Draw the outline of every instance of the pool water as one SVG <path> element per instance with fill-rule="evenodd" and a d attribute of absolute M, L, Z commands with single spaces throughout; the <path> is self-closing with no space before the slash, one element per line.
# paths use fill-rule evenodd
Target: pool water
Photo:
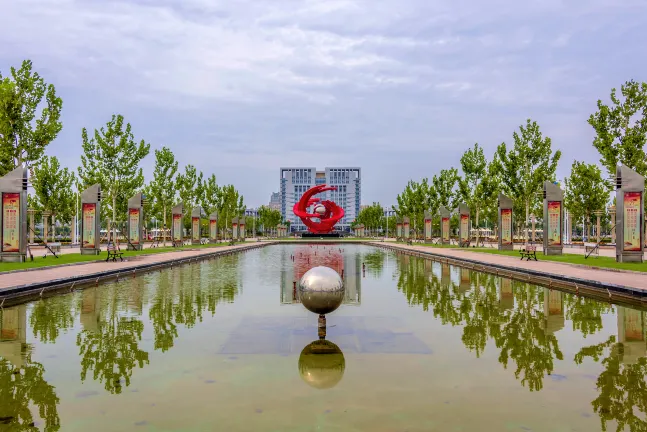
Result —
<path fill-rule="evenodd" d="M 272 246 L 143 275 L 2 310 L 0 356 L 0 430 L 121 431 L 641 431 L 647 430 L 647 351 L 644 312 L 394 252 L 362 245 L 302 245 Z M 343 273 L 346 291 L 343 305 L 327 317 L 327 342 L 317 342 L 317 317 L 299 304 L 294 284 L 307 269 L 323 264 Z"/>

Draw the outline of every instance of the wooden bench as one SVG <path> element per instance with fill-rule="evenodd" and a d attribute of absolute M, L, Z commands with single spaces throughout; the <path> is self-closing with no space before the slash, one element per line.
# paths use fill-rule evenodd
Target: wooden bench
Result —
<path fill-rule="evenodd" d="M 109 245 L 107 249 L 107 255 L 106 262 L 107 262 L 112 259 L 113 262 L 115 262 L 118 257 L 122 262 L 123 260 L 123 252 L 120 251 L 117 246 L 111 245 Z"/>
<path fill-rule="evenodd" d="M 536 252 L 537 247 L 534 245 L 527 245 L 525 248 L 520 250 L 521 258 L 522 261 L 525 257 L 529 262 L 532 257 L 535 261 L 537 261 Z"/>
<path fill-rule="evenodd" d="M 183 247 L 184 245 L 184 241 L 182 240 L 172 240 L 172 246 L 176 248 Z"/>

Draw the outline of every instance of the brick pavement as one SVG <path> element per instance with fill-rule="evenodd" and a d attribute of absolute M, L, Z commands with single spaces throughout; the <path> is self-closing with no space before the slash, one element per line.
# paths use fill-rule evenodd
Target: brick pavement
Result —
<path fill-rule="evenodd" d="M 390 247 L 395 247 L 407 250 L 426 252 L 453 258 L 475 260 L 485 264 L 500 265 L 525 270 L 539 271 L 548 275 L 555 275 L 597 281 L 604 283 L 618 285 L 623 287 L 647 290 L 647 273 L 631 272 L 623 272 L 548 261 L 542 261 L 540 257 L 538 261 L 522 261 L 516 257 L 456 249 L 436 248 L 425 246 L 410 246 L 398 244 L 389 244 Z M 374 243 L 378 246 L 385 243 Z"/>

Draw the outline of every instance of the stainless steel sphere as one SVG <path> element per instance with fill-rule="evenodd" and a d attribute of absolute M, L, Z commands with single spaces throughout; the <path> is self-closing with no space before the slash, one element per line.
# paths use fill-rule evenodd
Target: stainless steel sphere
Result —
<path fill-rule="evenodd" d="M 322 266 L 318 266 L 307 271 L 302 277 L 299 282 L 299 297 L 302 304 L 311 312 L 322 315 L 332 312 L 340 306 L 343 300 L 345 292 L 342 279 L 336 271 L 328 267 Z"/>
<path fill-rule="evenodd" d="M 344 374 L 345 368 L 345 359 L 342 352 L 338 346 L 331 342 L 326 340 L 317 340 L 306 346 L 302 351 L 299 358 L 298 365 L 301 378 L 310 386 L 319 389 L 328 389 L 333 387 L 340 382 Z"/>

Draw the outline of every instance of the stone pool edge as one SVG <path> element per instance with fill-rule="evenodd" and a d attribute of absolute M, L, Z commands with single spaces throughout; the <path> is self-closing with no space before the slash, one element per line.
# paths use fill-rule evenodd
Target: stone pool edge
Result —
<path fill-rule="evenodd" d="M 410 249 L 404 245 L 396 245 L 381 242 L 377 243 L 366 243 L 377 248 L 393 250 L 415 256 L 431 259 L 438 262 L 451 264 L 495 275 L 543 286 L 552 289 L 556 289 L 608 301 L 647 305 L 647 290 L 574 277 L 536 271 L 510 266 L 482 262 L 477 259 L 455 257 L 429 251 L 422 251 Z"/>
<path fill-rule="evenodd" d="M 56 279 L 4 288 L 0 292 L 0 307 L 18 304 L 42 297 L 44 293 L 51 294 L 65 292 L 70 292 L 76 288 L 83 288 L 91 285 L 96 286 L 100 283 L 117 281 L 121 278 L 134 277 L 138 274 L 143 274 L 153 271 L 206 260 L 247 251 L 277 244 L 279 242 L 259 242 L 251 244 L 224 250 L 219 250 L 180 259 L 173 259 L 131 266 L 127 268 L 115 269 L 91 273 L 68 278 Z"/>

